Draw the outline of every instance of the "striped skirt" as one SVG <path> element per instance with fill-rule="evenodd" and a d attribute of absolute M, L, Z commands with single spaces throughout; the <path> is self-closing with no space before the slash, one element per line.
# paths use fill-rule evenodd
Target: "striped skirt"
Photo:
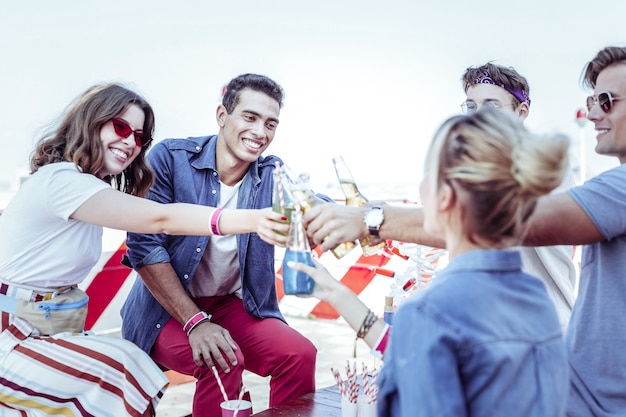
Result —
<path fill-rule="evenodd" d="M 33 329 L 31 323 L 14 317 L 11 325 L 0 333 L 0 417 L 28 417 L 53 415 L 58 416 L 83 416 L 106 417 L 141 416 L 154 411 L 165 390 L 168 380 L 147 354 L 129 341 L 112 337 L 98 336 L 91 332 L 77 334 L 66 332 L 47 337 L 29 336 Z"/>

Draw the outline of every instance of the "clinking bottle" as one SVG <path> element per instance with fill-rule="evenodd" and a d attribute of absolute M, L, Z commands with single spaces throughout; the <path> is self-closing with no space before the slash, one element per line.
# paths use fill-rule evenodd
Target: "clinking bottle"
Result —
<path fill-rule="evenodd" d="M 303 174 L 297 176 L 284 164 L 281 171 L 282 177 L 282 181 L 290 191 L 294 199 L 296 204 L 298 204 L 303 213 L 306 213 L 308 210 L 317 205 L 323 203 L 322 200 L 316 197 L 313 191 L 308 184 L 308 174 Z M 342 243 L 331 251 L 336 258 L 340 259 L 356 246 L 356 243 L 352 242 L 345 243 Z"/>
<path fill-rule="evenodd" d="M 311 251 L 305 234 L 302 219 L 302 212 L 296 207 L 292 214 L 291 222 L 292 226 L 289 233 L 289 237 L 282 265 L 282 273 L 284 293 L 288 295 L 309 295 L 313 292 L 314 282 L 312 278 L 303 272 L 293 270 L 286 264 L 290 261 L 304 263 L 310 266 L 314 266 L 312 259 Z"/>
<path fill-rule="evenodd" d="M 283 214 L 286 218 L 289 225 L 291 223 L 292 215 L 295 209 L 295 201 L 293 195 L 283 182 L 283 176 L 282 169 L 279 162 L 276 162 L 273 172 L 273 183 L 272 206 L 272 211 Z M 279 232 L 279 233 L 284 235 L 284 233 Z"/>
<path fill-rule="evenodd" d="M 346 205 L 357 207 L 365 205 L 368 201 L 360 192 L 350 171 L 344 161 L 342 156 L 338 156 L 333 159 L 334 167 L 341 187 L 346 199 Z M 374 236 L 368 236 L 359 241 L 364 255 L 368 256 L 376 253 L 387 246 L 387 242 L 385 241 L 373 245 L 370 243 L 374 240 Z"/>

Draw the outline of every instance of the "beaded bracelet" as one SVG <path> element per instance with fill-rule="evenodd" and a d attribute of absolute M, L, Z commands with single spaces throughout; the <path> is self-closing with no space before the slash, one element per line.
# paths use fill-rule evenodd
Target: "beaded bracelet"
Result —
<path fill-rule="evenodd" d="M 210 223 L 211 230 L 213 235 L 221 235 L 218 224 L 223 210 L 222 208 L 216 208 L 213 212 L 211 216 Z"/>
<path fill-rule="evenodd" d="M 183 327 L 183 329 L 187 334 L 189 336 L 191 332 L 196 326 L 205 321 L 210 320 L 212 316 L 203 311 L 200 311 L 193 316 L 187 321 Z"/>
<path fill-rule="evenodd" d="M 371 328 L 376 322 L 378 318 L 375 313 L 374 313 L 370 310 L 368 310 L 368 312 L 360 328 L 357 333 L 356 337 L 357 339 L 362 338 L 364 338 Z"/>
<path fill-rule="evenodd" d="M 358 339 L 364 338 L 371 328 L 378 320 L 378 318 L 375 313 L 368 309 L 367 314 L 362 323 L 356 335 L 354 346 L 353 358 L 356 358 L 356 343 Z"/>

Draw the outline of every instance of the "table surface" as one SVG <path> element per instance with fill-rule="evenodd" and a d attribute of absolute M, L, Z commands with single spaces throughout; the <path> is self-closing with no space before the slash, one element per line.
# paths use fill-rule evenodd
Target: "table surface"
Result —
<path fill-rule="evenodd" d="M 314 393 L 308 394 L 290 402 L 277 407 L 273 407 L 258 413 L 253 414 L 254 417 L 275 417 L 279 416 L 300 417 L 341 417 L 341 397 L 338 386 L 334 385 L 325 388 L 319 389 Z"/>

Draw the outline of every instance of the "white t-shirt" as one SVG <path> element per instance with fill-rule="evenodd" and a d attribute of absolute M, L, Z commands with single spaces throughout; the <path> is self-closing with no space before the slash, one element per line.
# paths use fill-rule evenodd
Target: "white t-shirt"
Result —
<path fill-rule="evenodd" d="M 220 236 L 211 236 L 207 247 L 195 273 L 194 277 L 189 286 L 189 292 L 194 297 L 220 296 L 234 294 L 241 298 L 242 294 L 237 241 L 237 234 Z M 217 206 L 222 208 L 231 209 L 237 209 L 238 194 L 243 179 L 232 187 L 220 182 L 220 196 Z"/>
<path fill-rule="evenodd" d="M 0 217 L 0 281 L 25 285 L 31 287 L 45 289 L 77 284 L 84 280 L 101 255 L 102 239 L 102 227 L 75 220 L 69 218 L 85 201 L 101 190 L 111 188 L 109 184 L 92 175 L 82 173 L 70 162 L 48 164 L 42 167 L 25 182 L 10 202 Z"/>

